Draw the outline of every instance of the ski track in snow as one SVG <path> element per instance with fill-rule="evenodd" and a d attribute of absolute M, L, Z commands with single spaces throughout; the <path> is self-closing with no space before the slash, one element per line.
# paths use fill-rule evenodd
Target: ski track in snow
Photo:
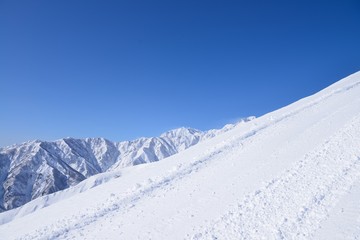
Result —
<path fill-rule="evenodd" d="M 339 133 L 324 144 L 313 153 L 309 154 L 281 177 L 273 179 L 264 187 L 245 197 L 244 201 L 213 223 L 207 228 L 194 235 L 192 239 L 241 239 L 257 239 L 260 235 L 264 239 L 311 239 L 315 231 L 319 228 L 320 224 L 328 215 L 328 210 L 334 206 L 339 198 L 349 190 L 354 183 L 360 179 L 360 115 L 352 121 L 349 127 Z M 352 149 L 358 149 L 356 155 L 345 150 L 345 146 Z M 343 166 L 341 169 L 336 166 Z"/>
<path fill-rule="evenodd" d="M 260 235 L 265 239 L 309 239 L 320 226 L 321 221 L 327 218 L 329 209 L 332 209 L 340 197 L 345 194 L 360 177 L 360 114 L 339 131 L 324 142 L 313 151 L 297 161 L 281 175 L 272 179 L 264 186 L 249 194 L 232 210 L 224 214 L 221 218 L 211 222 L 207 226 L 196 229 L 193 239 L 258 239 Z M 101 218 L 111 219 L 113 215 L 128 211 L 140 201 L 153 196 L 158 191 L 169 191 L 173 183 L 177 182 L 206 167 L 215 160 L 223 159 L 242 148 L 245 141 L 251 141 L 252 137 L 281 122 L 286 121 L 336 95 L 353 89 L 359 86 L 360 82 L 356 82 L 345 87 L 336 89 L 300 107 L 289 113 L 258 126 L 244 134 L 219 143 L 193 159 L 199 159 L 189 164 L 177 164 L 170 173 L 137 185 L 121 196 L 113 194 L 102 204 L 89 209 L 85 213 L 79 212 L 58 221 L 54 224 L 42 227 L 21 237 L 20 239 L 71 239 L 71 232 L 81 230 L 87 226 L 96 222 Z M 352 152 L 345 151 L 344 147 L 353 149 Z"/>

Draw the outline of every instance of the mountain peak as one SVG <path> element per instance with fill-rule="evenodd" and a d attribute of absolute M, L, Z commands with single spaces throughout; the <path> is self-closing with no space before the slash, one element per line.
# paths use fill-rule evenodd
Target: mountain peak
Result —
<path fill-rule="evenodd" d="M 203 132 L 201 131 L 193 128 L 185 127 L 181 127 L 179 128 L 173 129 L 166 132 L 160 135 L 160 137 L 167 137 L 172 138 L 176 136 L 178 137 L 180 136 L 189 135 L 200 134 Z"/>

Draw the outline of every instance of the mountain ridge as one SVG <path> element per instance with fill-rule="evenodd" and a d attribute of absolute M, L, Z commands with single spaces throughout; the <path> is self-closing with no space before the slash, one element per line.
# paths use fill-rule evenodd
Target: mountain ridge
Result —
<path fill-rule="evenodd" d="M 113 142 L 105 138 L 89 138 L 79 139 L 68 137 L 52 141 L 48 141 L 34 140 L 25 142 L 21 144 L 15 144 L 8 147 L 0 148 L 0 211 L 6 211 L 21 206 L 26 203 L 39 197 L 59 191 L 68 188 L 77 184 L 85 179 L 97 174 L 122 168 L 161 160 L 186 149 L 196 144 L 201 141 L 211 138 L 218 134 L 228 131 L 240 123 L 252 120 L 255 117 L 249 117 L 240 120 L 237 124 L 229 124 L 220 129 L 216 129 L 205 131 L 184 127 L 173 129 L 163 133 L 159 137 L 141 138 L 130 141 Z"/>

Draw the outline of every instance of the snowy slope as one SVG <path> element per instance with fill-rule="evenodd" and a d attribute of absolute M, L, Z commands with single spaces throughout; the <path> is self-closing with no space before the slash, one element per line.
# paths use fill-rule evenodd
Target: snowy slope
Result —
<path fill-rule="evenodd" d="M 322 91 L 288 106 L 236 127 L 211 139 L 202 142 L 184 151 L 158 162 L 116 170 L 117 177 L 103 184 L 55 202 L 48 207 L 38 210 L 0 226 L 0 235 L 7 239 L 182 239 L 351 239 L 360 238 L 360 136 L 360 72 L 336 83 Z M 64 192 L 58 192 L 59 196 Z"/>
<path fill-rule="evenodd" d="M 196 144 L 201 141 L 208 139 L 231 129 L 237 124 L 251 120 L 252 117 L 241 120 L 235 124 L 228 125 L 221 129 L 205 131 L 205 132 L 189 128 L 181 128 L 172 130 L 165 133 L 158 137 L 146 138 L 142 138 L 132 141 L 126 141 L 117 143 L 101 138 L 91 138 L 81 139 L 67 138 L 58 140 L 54 142 L 36 141 L 27 142 L 22 144 L 0 149 L 0 211 L 12 209 L 21 206 L 29 201 L 45 195 L 59 191 L 75 185 L 87 178 L 96 174 L 112 170 L 135 165 L 157 161 L 163 159 Z"/>

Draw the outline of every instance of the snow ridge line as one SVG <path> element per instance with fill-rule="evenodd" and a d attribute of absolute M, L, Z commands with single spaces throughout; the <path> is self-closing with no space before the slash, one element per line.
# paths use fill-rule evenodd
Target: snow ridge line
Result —
<path fill-rule="evenodd" d="M 277 123 L 294 116 L 307 109 L 322 102 L 323 101 L 337 94 L 344 92 L 360 85 L 360 81 L 355 83 L 338 89 L 326 95 L 318 98 L 315 100 L 298 109 L 282 116 L 277 119 L 273 120 L 270 123 L 266 123 L 246 133 L 231 139 L 231 142 L 236 142 L 236 144 L 226 143 L 223 142 L 214 147 L 208 152 L 204 153 L 204 156 L 199 160 L 182 169 L 180 169 L 171 175 L 163 178 L 159 181 L 149 186 L 134 193 L 130 196 L 123 198 L 117 197 L 115 200 L 113 195 L 108 203 L 104 203 L 101 207 L 92 210 L 95 212 L 91 215 L 78 214 L 71 216 L 71 221 L 77 221 L 77 223 L 71 222 L 64 219 L 58 222 L 58 227 L 53 225 L 50 227 L 46 227 L 36 230 L 34 236 L 28 235 L 21 239 L 31 239 L 35 236 L 37 237 L 46 235 L 46 233 L 53 232 L 52 236 L 45 237 L 46 239 L 51 238 L 56 238 L 65 235 L 69 231 L 80 228 L 96 221 L 96 218 L 105 216 L 113 211 L 121 209 L 124 211 L 133 207 L 135 203 L 141 200 L 143 196 L 148 196 L 157 189 L 166 186 L 171 182 L 182 179 L 192 172 L 197 171 L 206 166 L 214 157 L 224 153 L 224 149 L 231 150 L 231 147 L 243 147 L 241 142 L 257 134 L 263 130 Z M 54 231 L 54 229 L 59 229 L 58 231 Z"/>
<path fill-rule="evenodd" d="M 291 169 L 286 171 L 282 176 L 272 180 L 264 187 L 246 196 L 242 203 L 206 228 L 194 235 L 192 239 L 237 239 L 240 235 L 242 239 L 256 239 L 260 238 L 273 239 L 309 239 L 319 227 L 322 220 L 326 219 L 328 210 L 332 208 L 338 200 L 354 183 L 360 179 L 360 137 L 360 117 L 358 116 L 350 124 L 328 140 L 322 146 L 312 153 L 307 155 Z"/>
<path fill-rule="evenodd" d="M 323 95 L 319 97 L 299 108 L 289 113 L 284 115 L 278 119 L 272 121 L 275 123 L 279 122 L 285 119 L 286 118 L 296 115 L 304 110 L 312 107 L 334 96 L 335 95 L 348 91 L 360 85 L 360 81 L 353 83 L 338 89 L 334 90 L 329 93 Z M 308 98 L 311 97 L 313 96 L 309 96 Z"/>

